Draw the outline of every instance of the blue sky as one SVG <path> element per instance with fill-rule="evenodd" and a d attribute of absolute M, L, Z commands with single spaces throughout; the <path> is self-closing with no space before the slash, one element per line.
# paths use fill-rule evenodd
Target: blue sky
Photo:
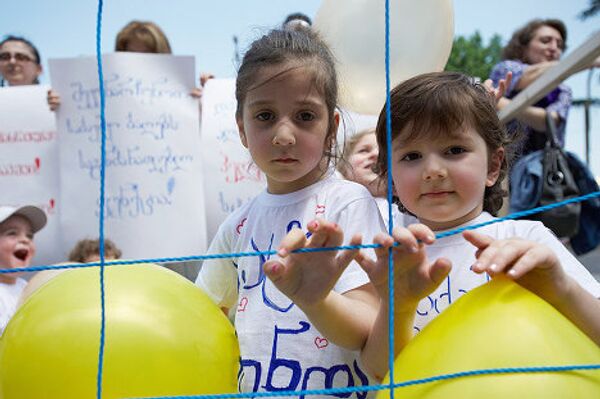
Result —
<path fill-rule="evenodd" d="M 233 77 L 235 73 L 233 35 L 238 36 L 241 50 L 269 27 L 279 24 L 288 13 L 299 10 L 314 18 L 322 0 L 139 0 L 104 0 L 102 47 L 105 52 L 113 51 L 116 33 L 131 19 L 153 20 L 167 33 L 175 55 L 196 55 L 196 70 L 209 71 L 220 77 Z M 0 16 L 0 34 L 14 34 L 26 36 L 36 44 L 40 51 L 46 68 L 48 58 L 59 58 L 94 54 L 97 4 L 96 0 L 23 0 L 4 2 Z M 551 17 L 560 18 L 567 24 L 569 50 L 574 49 L 600 26 L 600 15 L 581 22 L 576 16 L 588 6 L 589 0 L 454 0 L 455 35 L 469 35 L 478 30 L 487 41 L 496 32 L 506 41 L 515 29 L 535 17 L 547 18 Z M 577 152 L 583 153 L 583 113 L 574 109 L 570 118 L 566 145 Z M 580 73 L 565 82 L 572 87 L 576 98 L 585 96 L 586 73 Z M 595 136 L 600 136 L 600 110 L 594 110 Z M 596 72 L 591 94 L 600 98 L 600 87 Z M 600 158 L 594 166 L 596 174 L 600 176 Z M 42 75 L 42 83 L 48 83 L 48 73 Z M 600 152 L 600 139 L 592 146 Z M 338 0 L 341 6 L 351 0 Z"/>

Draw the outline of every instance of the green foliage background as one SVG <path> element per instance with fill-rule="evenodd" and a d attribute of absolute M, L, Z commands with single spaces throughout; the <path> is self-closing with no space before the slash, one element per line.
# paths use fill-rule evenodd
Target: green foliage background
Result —
<path fill-rule="evenodd" d="M 479 77 L 483 81 L 489 77 L 489 74 L 494 65 L 500 61 L 501 50 L 503 46 L 501 36 L 496 34 L 490 39 L 489 43 L 485 43 L 477 30 L 475 33 L 468 37 L 459 36 L 454 39 L 451 53 L 448 61 L 445 70 L 462 72 L 475 77 Z"/>

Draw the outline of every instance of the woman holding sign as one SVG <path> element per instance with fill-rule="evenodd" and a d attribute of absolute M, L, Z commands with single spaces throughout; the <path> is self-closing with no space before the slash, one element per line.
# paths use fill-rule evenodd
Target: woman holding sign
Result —
<path fill-rule="evenodd" d="M 171 54 L 172 52 L 168 39 L 164 33 L 157 24 L 149 21 L 143 21 L 133 20 L 126 25 L 117 35 L 115 45 L 115 51 L 121 52 L 153 53 L 158 54 Z M 57 92 L 53 90 L 49 90 L 47 100 L 51 110 L 54 111 L 60 106 L 60 98 Z M 207 80 L 215 77 L 211 74 L 202 73 L 200 77 L 201 86 L 204 86 Z M 194 87 L 191 92 L 191 96 L 199 99 L 202 95 L 202 88 Z"/>
<path fill-rule="evenodd" d="M 5 86 L 7 83 L 9 86 L 28 85 L 39 84 L 38 78 L 42 71 L 39 53 L 35 46 L 25 38 L 8 35 L 0 44 L 0 86 Z"/>

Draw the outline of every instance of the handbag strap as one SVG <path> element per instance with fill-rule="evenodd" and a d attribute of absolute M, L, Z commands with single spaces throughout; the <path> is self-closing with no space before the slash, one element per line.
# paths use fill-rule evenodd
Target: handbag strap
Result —
<path fill-rule="evenodd" d="M 561 148 L 559 141 L 558 141 L 555 122 L 550 112 L 546 111 L 546 146 L 550 146 L 556 148 Z"/>

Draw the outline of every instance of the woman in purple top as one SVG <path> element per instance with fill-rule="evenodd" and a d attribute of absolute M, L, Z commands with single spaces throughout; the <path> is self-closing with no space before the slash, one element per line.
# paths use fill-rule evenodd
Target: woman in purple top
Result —
<path fill-rule="evenodd" d="M 497 108 L 500 110 L 510 104 L 512 98 L 534 81 L 550 68 L 558 64 L 560 58 L 566 47 L 567 30 L 562 21 L 555 19 L 537 19 L 530 22 L 515 32 L 507 45 L 503 50 L 502 56 L 503 60 L 494 67 L 490 76 L 495 85 L 510 72 L 512 72 L 512 83 L 507 87 L 506 96 L 498 101 Z M 522 123 L 518 126 L 525 131 L 526 136 L 523 148 L 523 155 L 543 148 L 545 142 L 546 114 L 550 112 L 557 126 L 558 140 L 564 145 L 566 121 L 572 98 L 571 89 L 562 83 L 535 104 L 526 108 L 517 115 L 517 121 Z M 515 129 L 516 124 L 511 122 L 508 129 Z"/>
<path fill-rule="evenodd" d="M 512 81 L 506 90 L 506 97 L 500 99 L 497 104 L 498 111 L 506 107 L 517 94 L 528 86 L 549 69 L 557 65 L 566 47 L 567 32 L 564 23 L 557 19 L 534 19 L 513 33 L 512 37 L 502 52 L 502 61 L 495 66 L 489 76 L 496 87 L 500 80 L 505 78 L 508 72 L 512 72 Z M 572 90 L 564 84 L 560 84 L 535 104 L 526 108 L 518 114 L 516 118 L 527 135 L 523 148 L 523 155 L 543 148 L 545 143 L 546 114 L 550 113 L 555 121 L 559 142 L 564 145 L 567 115 L 572 101 Z M 590 64 L 572 72 L 575 73 L 590 67 L 600 67 L 600 56 Z M 509 126 L 509 130 L 515 129 L 516 124 L 514 120 Z"/>

